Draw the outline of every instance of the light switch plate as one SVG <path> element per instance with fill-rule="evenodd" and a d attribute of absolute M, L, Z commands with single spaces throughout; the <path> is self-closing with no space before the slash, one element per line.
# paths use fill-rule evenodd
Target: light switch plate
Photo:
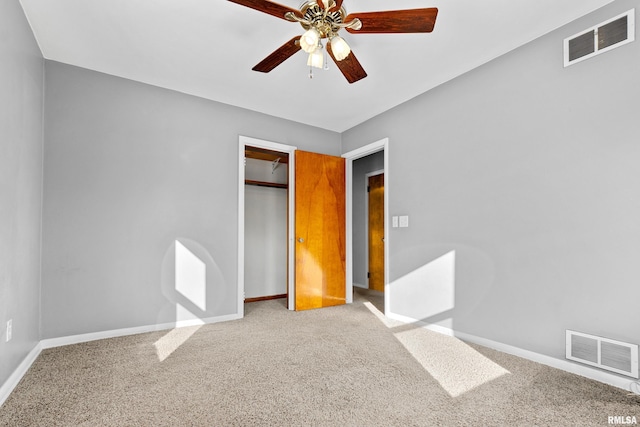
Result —
<path fill-rule="evenodd" d="M 407 216 L 400 216 L 399 219 L 399 225 L 401 228 L 405 228 L 409 226 L 409 217 Z"/>
<path fill-rule="evenodd" d="M 399 223 L 398 220 L 398 216 L 392 216 L 392 228 L 397 228 Z"/>

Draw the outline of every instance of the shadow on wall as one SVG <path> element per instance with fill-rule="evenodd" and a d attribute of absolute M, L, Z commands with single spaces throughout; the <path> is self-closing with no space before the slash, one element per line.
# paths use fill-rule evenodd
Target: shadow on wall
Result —
<path fill-rule="evenodd" d="M 222 314 L 213 312 L 218 306 L 227 288 L 220 269 L 209 253 L 203 246 L 192 240 L 183 238 L 175 240 L 165 254 L 162 265 L 162 293 L 168 302 L 158 316 L 157 324 L 172 323 L 176 327 L 155 343 L 156 351 L 160 361 L 164 360 L 194 334 L 205 323 L 207 319 Z"/>

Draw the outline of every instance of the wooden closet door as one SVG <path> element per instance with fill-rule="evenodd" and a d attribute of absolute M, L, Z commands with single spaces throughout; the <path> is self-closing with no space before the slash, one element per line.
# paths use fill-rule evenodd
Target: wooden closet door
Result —
<path fill-rule="evenodd" d="M 300 151 L 296 151 L 295 160 L 295 236 L 296 240 L 295 259 L 295 310 L 302 310 L 346 304 L 346 253 L 345 234 L 346 230 L 345 209 L 345 158 Z"/>

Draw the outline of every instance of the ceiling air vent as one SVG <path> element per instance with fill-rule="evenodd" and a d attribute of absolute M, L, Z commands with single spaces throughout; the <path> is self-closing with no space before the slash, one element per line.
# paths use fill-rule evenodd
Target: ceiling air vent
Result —
<path fill-rule="evenodd" d="M 572 360 L 632 377 L 639 378 L 638 354 L 639 349 L 638 345 L 568 330 L 566 330 L 566 358 Z"/>
<path fill-rule="evenodd" d="M 621 46 L 627 43 L 634 41 L 635 27 L 635 9 L 631 10 L 591 28 L 568 38 L 564 39 L 564 67 L 568 66 L 607 51 Z"/>

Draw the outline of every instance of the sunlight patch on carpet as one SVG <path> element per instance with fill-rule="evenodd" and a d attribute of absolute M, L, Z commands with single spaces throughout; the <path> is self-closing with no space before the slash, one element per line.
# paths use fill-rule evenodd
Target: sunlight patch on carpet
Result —
<path fill-rule="evenodd" d="M 197 325 L 195 326 L 182 327 L 173 329 L 153 344 L 155 345 L 157 356 L 160 362 L 164 361 L 166 359 L 189 339 L 196 332 L 200 329 L 202 325 Z"/>
<path fill-rule="evenodd" d="M 396 338 L 423 367 L 442 387 L 451 397 L 457 397 L 482 385 L 500 377 L 510 372 L 486 357 L 459 339 L 432 331 L 420 326 L 406 328 L 407 324 L 396 320 L 386 318 L 373 304 L 365 301 L 364 305 L 388 328 L 405 327 L 400 331 L 393 334 Z"/>

